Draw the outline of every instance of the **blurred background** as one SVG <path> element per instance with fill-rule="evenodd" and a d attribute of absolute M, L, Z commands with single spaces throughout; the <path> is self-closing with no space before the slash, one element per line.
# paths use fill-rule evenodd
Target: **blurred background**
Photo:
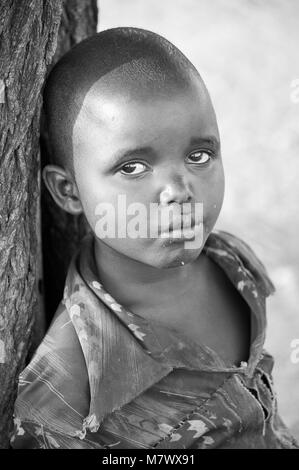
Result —
<path fill-rule="evenodd" d="M 164 36 L 176 45 L 196 66 L 209 89 L 217 115 L 222 142 L 222 152 L 226 176 L 226 192 L 223 208 L 216 227 L 232 232 L 248 242 L 265 265 L 278 291 L 268 299 L 268 323 L 266 348 L 275 358 L 274 377 L 278 399 L 280 414 L 295 436 L 299 439 L 299 364 L 291 362 L 291 341 L 299 336 L 299 247 L 297 231 L 299 226 L 299 212 L 297 206 L 299 199 L 299 90 L 295 99 L 292 83 L 297 79 L 299 84 L 299 29 L 298 25 L 299 3 L 295 0 L 203 0 L 100 0 L 99 30 L 120 26 L 133 26 L 149 29 Z"/>

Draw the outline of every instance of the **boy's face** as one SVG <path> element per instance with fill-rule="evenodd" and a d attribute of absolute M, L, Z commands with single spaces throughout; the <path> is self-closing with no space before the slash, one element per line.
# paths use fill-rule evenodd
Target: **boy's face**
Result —
<path fill-rule="evenodd" d="M 186 91 L 174 92 L 164 95 L 147 97 L 122 93 L 104 93 L 96 82 L 86 95 L 73 131 L 74 167 L 79 197 L 86 217 L 96 237 L 96 243 L 104 244 L 120 254 L 154 267 L 167 268 L 189 263 L 197 258 L 218 217 L 222 205 L 224 193 L 224 177 L 219 145 L 219 134 L 213 109 L 208 95 L 200 83 Z M 150 226 L 150 203 L 155 203 L 162 209 L 173 204 L 191 203 L 194 212 L 195 203 L 203 203 L 203 245 L 194 249 L 186 249 L 185 240 L 168 240 L 160 236 L 143 238 L 117 238 L 118 226 L 116 217 L 115 236 L 99 239 L 96 227 L 100 217 L 95 210 L 100 203 L 109 203 L 115 208 L 116 216 L 120 194 L 126 200 L 126 207 L 133 203 L 141 203 L 145 209 L 148 226 Z M 132 213 L 127 219 L 127 223 L 133 217 Z"/>

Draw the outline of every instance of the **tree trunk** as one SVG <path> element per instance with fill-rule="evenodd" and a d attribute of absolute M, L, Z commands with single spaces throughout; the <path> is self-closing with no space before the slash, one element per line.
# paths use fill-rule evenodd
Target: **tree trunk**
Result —
<path fill-rule="evenodd" d="M 0 3 L 0 204 L 0 448 L 8 447 L 16 389 L 17 378 L 24 365 L 32 343 L 34 322 L 39 326 L 43 324 L 41 313 L 43 310 L 38 291 L 41 268 L 40 213 L 40 162 L 39 136 L 41 105 L 41 92 L 47 71 L 47 67 L 72 45 L 89 34 L 96 31 L 97 13 L 96 0 L 53 0 L 49 1 L 33 0 L 9 0 Z M 63 238 L 63 232 L 69 222 L 65 219 L 55 218 L 43 245 L 45 253 L 53 245 L 52 239 Z M 78 239 L 78 224 L 74 223 L 70 244 L 72 248 Z M 42 223 L 47 225 L 48 212 L 46 212 Z M 59 44 L 54 57 L 58 36 Z M 63 253 L 68 258 L 69 249 Z"/>

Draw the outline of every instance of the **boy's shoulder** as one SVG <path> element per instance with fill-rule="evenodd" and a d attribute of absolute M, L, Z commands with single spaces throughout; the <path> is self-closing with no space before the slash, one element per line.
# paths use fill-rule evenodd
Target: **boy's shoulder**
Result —
<path fill-rule="evenodd" d="M 275 292 L 275 286 L 270 278 L 266 268 L 262 261 L 259 258 L 249 244 L 239 237 L 231 233 L 224 230 L 214 230 L 211 234 L 225 246 L 228 251 L 231 251 L 236 254 L 242 263 L 243 267 L 254 279 L 261 293 L 265 296 L 269 296 Z"/>
<path fill-rule="evenodd" d="M 74 327 L 62 301 L 58 307 L 50 326 L 45 336 L 35 352 L 30 362 L 20 374 L 18 386 L 18 395 L 15 405 L 15 416 L 20 419 L 38 423 L 47 422 L 49 426 L 54 426 L 57 419 L 65 415 L 65 409 L 73 410 L 72 420 L 76 422 L 79 415 L 88 413 L 89 382 L 85 359 Z"/>

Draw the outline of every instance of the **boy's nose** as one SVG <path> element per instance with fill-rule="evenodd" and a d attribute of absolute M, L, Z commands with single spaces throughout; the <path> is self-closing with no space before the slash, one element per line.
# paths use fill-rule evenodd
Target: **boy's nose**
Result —
<path fill-rule="evenodd" d="M 168 181 L 164 184 L 160 194 L 160 205 L 167 205 L 175 202 L 179 204 L 192 201 L 192 191 L 189 183 L 182 175 L 174 174 L 166 180 Z"/>

